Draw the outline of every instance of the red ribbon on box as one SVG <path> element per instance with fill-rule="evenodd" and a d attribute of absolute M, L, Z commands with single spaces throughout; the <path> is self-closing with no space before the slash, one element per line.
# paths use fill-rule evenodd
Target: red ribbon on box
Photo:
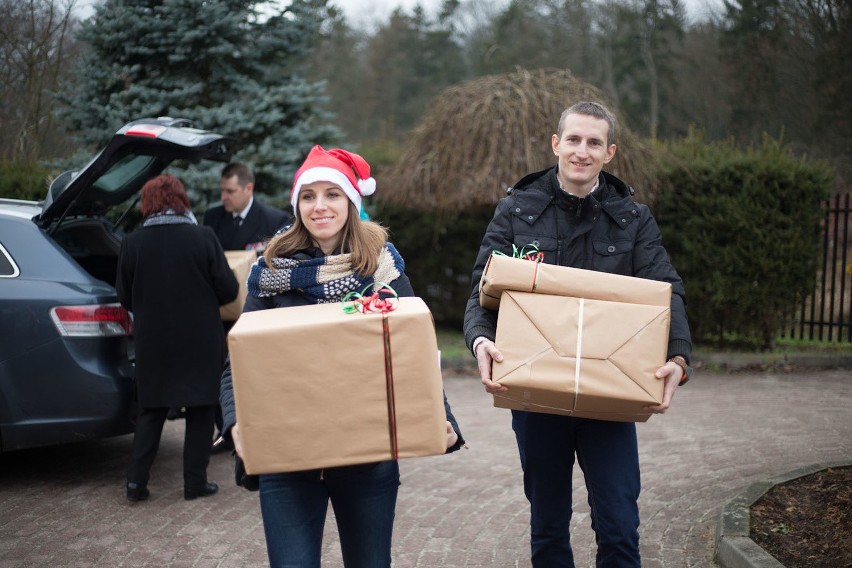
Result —
<path fill-rule="evenodd" d="M 344 302 L 351 301 L 352 303 L 343 307 L 346 313 L 361 313 L 378 312 L 382 314 L 382 325 L 387 404 L 391 459 L 399 460 L 397 425 L 395 403 L 392 355 L 388 312 L 395 310 L 398 305 L 398 295 L 389 285 L 382 283 L 375 283 L 373 294 L 366 296 L 362 293 L 352 292 L 344 298 Z M 389 298 L 381 298 L 382 293 L 394 295 Z"/>

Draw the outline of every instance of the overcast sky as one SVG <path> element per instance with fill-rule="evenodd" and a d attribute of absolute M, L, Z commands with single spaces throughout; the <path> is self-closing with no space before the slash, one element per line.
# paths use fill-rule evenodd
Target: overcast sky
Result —
<path fill-rule="evenodd" d="M 402 7 L 408 12 L 419 3 L 426 11 L 428 15 L 434 17 L 442 4 L 442 0 L 333 0 L 335 4 L 343 9 L 348 19 L 352 25 L 365 22 L 380 21 L 385 21 L 395 8 Z M 722 4 L 722 0 L 684 0 L 685 5 L 691 17 L 701 16 L 711 7 L 715 8 Z M 501 7 L 507 5 L 509 0 L 489 0 L 489 4 Z"/>
<path fill-rule="evenodd" d="M 333 0 L 334 4 L 343 9 L 349 22 L 353 27 L 366 26 L 377 21 L 381 22 L 386 21 L 391 12 L 398 7 L 403 7 L 408 13 L 418 3 L 425 9 L 428 16 L 435 17 L 443 0 Z M 693 18 L 705 13 L 709 7 L 719 7 L 723 0 L 684 0 L 688 10 Z M 77 0 L 77 8 L 83 17 L 88 17 L 92 11 L 91 5 L 97 4 L 97 0 Z M 509 0 L 488 0 L 492 6 L 505 6 Z"/>

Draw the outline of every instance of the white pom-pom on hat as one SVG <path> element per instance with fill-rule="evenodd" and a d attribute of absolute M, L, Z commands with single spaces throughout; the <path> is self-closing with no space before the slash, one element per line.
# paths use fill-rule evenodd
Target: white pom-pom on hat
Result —
<path fill-rule="evenodd" d="M 366 196 L 372 195 L 376 189 L 376 182 L 374 178 L 370 177 L 369 178 L 360 180 L 358 182 L 358 187 L 360 191 L 361 195 Z"/>

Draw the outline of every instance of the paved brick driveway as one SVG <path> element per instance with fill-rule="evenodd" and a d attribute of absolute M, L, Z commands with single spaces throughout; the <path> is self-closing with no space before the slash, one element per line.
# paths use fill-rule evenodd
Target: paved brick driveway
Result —
<path fill-rule="evenodd" d="M 217 496 L 186 503 L 182 498 L 181 462 L 183 422 L 168 422 L 150 484 L 152 500 L 130 505 L 124 498 L 123 480 L 132 437 L 14 453 L 0 457 L 0 567 L 106 567 L 133 566 L 213 568 L 265 566 L 266 559 L 257 496 L 233 485 L 230 455 L 213 456 L 209 476 L 223 488 Z M 638 426 L 643 474 L 642 513 L 642 551 L 646 568 L 711 567 L 715 521 L 723 503 L 759 479 L 817 462 L 829 462 L 852 458 L 852 377 L 848 371 L 744 374 L 717 374 L 704 371 L 679 393 L 673 410 Z M 470 448 L 450 455 L 401 461 L 403 481 L 397 513 L 394 547 L 395 567 L 528 567 L 528 506 L 522 494 L 521 478 L 508 411 L 491 408 L 489 399 L 472 375 L 460 372 L 446 378 L 446 389 Z M 593 566 L 594 544 L 581 477 L 575 473 L 575 551 L 578 567 Z M 341 566 L 335 531 L 328 528 L 323 567 Z"/>

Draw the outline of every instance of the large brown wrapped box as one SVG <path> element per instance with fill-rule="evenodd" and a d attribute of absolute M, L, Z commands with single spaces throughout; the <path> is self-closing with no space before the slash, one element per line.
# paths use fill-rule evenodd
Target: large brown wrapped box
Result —
<path fill-rule="evenodd" d="M 251 267 L 257 259 L 257 253 L 253 251 L 233 250 L 225 251 L 225 255 L 229 265 L 234 275 L 239 283 L 239 290 L 237 298 L 231 302 L 220 307 L 220 316 L 223 321 L 236 321 L 242 312 L 245 301 L 247 297 L 247 281 Z"/>
<path fill-rule="evenodd" d="M 671 285 L 664 282 L 542 263 L 502 255 L 494 253 L 489 257 L 480 281 L 479 293 L 480 305 L 486 308 L 497 310 L 500 304 L 501 293 L 505 290 L 509 290 L 629 303 L 670 306 Z"/>
<path fill-rule="evenodd" d="M 322 304 L 243 313 L 228 335 L 237 416 L 247 472 L 254 474 L 306 470 L 444 453 L 446 449 L 446 431 L 442 381 L 433 318 L 427 306 L 420 298 L 400 298 L 397 308 L 384 316 L 380 313 L 344 313 L 341 304 Z"/>
<path fill-rule="evenodd" d="M 493 380 L 510 388 L 507 392 L 494 394 L 495 407 L 605 420 L 644 422 L 651 416 L 642 408 L 662 402 L 664 382 L 653 375 L 665 362 L 670 324 L 670 305 L 631 303 L 509 291 L 504 291 L 500 304 L 495 342 L 503 357 L 502 362 L 493 364 Z"/>

